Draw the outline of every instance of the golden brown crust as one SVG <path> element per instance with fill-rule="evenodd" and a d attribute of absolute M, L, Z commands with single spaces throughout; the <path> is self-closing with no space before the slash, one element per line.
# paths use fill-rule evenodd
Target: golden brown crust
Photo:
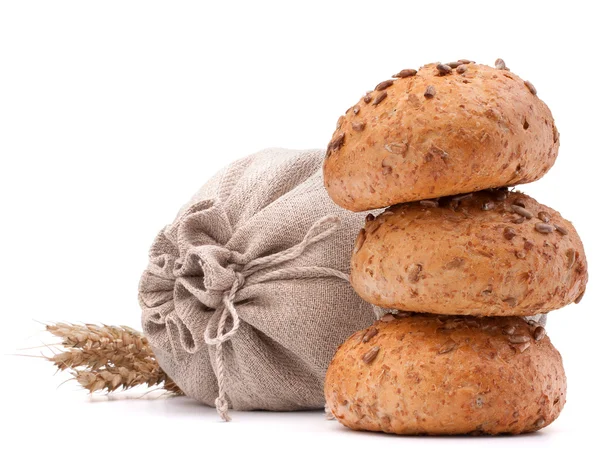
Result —
<path fill-rule="evenodd" d="M 544 175 L 554 163 L 558 152 L 559 138 L 550 110 L 536 95 L 532 85 L 507 70 L 469 63 L 442 76 L 434 63 L 424 66 L 414 75 L 384 82 L 362 99 L 341 118 L 330 142 L 324 165 L 324 182 L 330 196 L 339 205 L 354 212 L 400 203 L 535 181 Z"/>
<path fill-rule="evenodd" d="M 376 218 L 368 218 L 365 227 L 358 236 L 351 261 L 351 283 L 359 295 L 368 302 L 386 308 L 432 313 L 495 316 L 529 316 L 554 310 L 579 299 L 584 292 L 588 277 L 586 259 L 582 243 L 573 225 L 554 210 L 540 204 L 526 194 L 502 190 L 487 190 L 466 196 L 450 197 L 393 206 Z"/>
<path fill-rule="evenodd" d="M 388 315 L 367 329 L 354 333 L 338 350 L 328 369 L 325 382 L 325 399 L 334 416 L 344 425 L 356 430 L 380 431 L 399 434 L 423 434 L 436 435 L 478 433 L 490 434 L 531 432 L 544 427 L 556 419 L 565 403 L 566 381 L 561 357 L 541 328 L 515 317 L 481 318 L 422 315 L 396 319 Z"/>

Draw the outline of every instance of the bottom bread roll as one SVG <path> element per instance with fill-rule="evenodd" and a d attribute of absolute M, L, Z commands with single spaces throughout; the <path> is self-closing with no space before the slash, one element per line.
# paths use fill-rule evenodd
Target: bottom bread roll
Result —
<path fill-rule="evenodd" d="M 439 435 L 462 434 L 515 434 L 539 430 L 557 419 L 566 401 L 566 379 L 560 354 L 545 335 L 545 330 L 535 322 L 516 317 L 481 317 L 418 314 L 401 317 L 387 314 L 369 328 L 355 333 L 340 346 L 328 369 L 325 382 L 325 396 L 328 407 L 337 420 L 350 429 L 376 431 L 409 435 L 418 434 Z"/>

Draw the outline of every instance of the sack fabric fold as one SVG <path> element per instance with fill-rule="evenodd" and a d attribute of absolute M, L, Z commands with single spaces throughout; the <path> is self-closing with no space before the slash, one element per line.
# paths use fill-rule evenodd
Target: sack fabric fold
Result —
<path fill-rule="evenodd" d="M 365 214 L 345 211 L 331 201 L 323 185 L 322 166 L 325 151 L 269 149 L 236 161 L 208 181 L 180 211 L 175 220 L 158 234 L 150 250 L 150 260 L 139 284 L 139 299 L 142 310 L 142 325 L 161 367 L 187 395 L 207 405 L 215 406 L 223 418 L 228 421 L 227 409 L 284 411 L 323 408 L 323 383 L 326 369 L 338 346 L 352 333 L 371 324 L 376 319 L 373 308 L 358 297 L 348 282 L 349 261 L 355 238 L 364 223 Z"/>

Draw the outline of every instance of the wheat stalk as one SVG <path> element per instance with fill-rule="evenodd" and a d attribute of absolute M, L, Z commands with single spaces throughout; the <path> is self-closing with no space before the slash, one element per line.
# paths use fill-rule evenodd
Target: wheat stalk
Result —
<path fill-rule="evenodd" d="M 58 354 L 44 357 L 53 363 L 61 371 L 68 370 L 78 382 L 82 386 L 91 393 L 104 390 L 111 392 L 120 388 L 125 389 L 140 385 L 155 386 L 162 385 L 165 390 L 174 395 L 184 394 L 159 366 L 146 338 L 140 333 L 129 327 L 86 324 L 82 325 L 63 323 L 46 325 L 46 330 L 62 340 L 60 344 L 63 348 Z"/>

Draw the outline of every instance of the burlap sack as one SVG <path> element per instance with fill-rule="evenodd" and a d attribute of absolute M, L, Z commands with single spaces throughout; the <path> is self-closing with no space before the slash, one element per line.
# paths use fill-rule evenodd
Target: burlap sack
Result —
<path fill-rule="evenodd" d="M 349 260 L 354 240 L 364 222 L 365 214 L 345 211 L 331 201 L 324 188 L 321 168 L 324 152 L 319 150 L 303 151 L 273 149 L 263 151 L 235 162 L 210 180 L 179 213 L 175 221 L 160 232 L 150 250 L 150 262 L 140 281 L 139 294 L 144 330 L 161 366 L 187 395 L 207 405 L 215 406 L 226 420 L 228 405 L 237 410 L 294 410 L 323 408 L 323 381 L 327 367 L 337 347 L 352 333 L 371 324 L 375 318 L 373 308 L 359 298 L 348 283 Z"/>

